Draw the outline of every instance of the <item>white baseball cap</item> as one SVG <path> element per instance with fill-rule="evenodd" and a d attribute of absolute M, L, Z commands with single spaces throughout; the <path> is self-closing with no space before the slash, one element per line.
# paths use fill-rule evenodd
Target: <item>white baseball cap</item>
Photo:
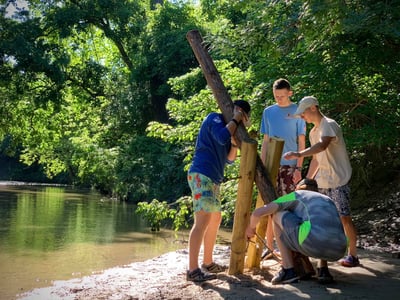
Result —
<path fill-rule="evenodd" d="M 300 117 L 301 114 L 308 108 L 314 105 L 317 106 L 319 106 L 318 100 L 315 97 L 311 96 L 307 96 L 302 98 L 298 105 L 298 107 L 294 115 L 292 116 L 296 117 Z"/>

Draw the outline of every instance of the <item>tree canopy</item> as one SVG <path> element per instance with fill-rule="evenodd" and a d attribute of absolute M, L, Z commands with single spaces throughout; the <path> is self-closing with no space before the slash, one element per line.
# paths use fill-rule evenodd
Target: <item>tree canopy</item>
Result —
<path fill-rule="evenodd" d="M 3 0 L 0 7 L 0 132 L 2 157 L 15 158 L 27 165 L 40 165 L 49 179 L 61 174 L 67 183 L 91 186 L 120 198 L 136 202 L 149 201 L 155 198 L 169 202 L 188 195 L 185 174 L 190 161 L 197 132 L 202 119 L 217 107 L 186 38 L 186 33 L 194 28 L 200 31 L 231 96 L 248 100 L 252 106 L 252 131 L 257 135 L 263 108 L 273 103 L 272 82 L 283 76 L 292 83 L 295 93 L 292 100 L 296 102 L 306 95 L 317 96 L 325 114 L 337 120 L 343 129 L 353 166 L 352 192 L 360 198 L 368 194 L 366 187 L 383 186 L 387 177 L 398 176 L 400 165 L 399 155 L 400 125 L 400 1 L 323 1 L 319 0 L 293 1 L 220 1 L 70 0 L 25 1 Z M 227 180 L 226 211 L 231 210 L 232 190 L 236 180 Z M 227 171 L 227 178 L 234 178 L 236 166 Z"/>

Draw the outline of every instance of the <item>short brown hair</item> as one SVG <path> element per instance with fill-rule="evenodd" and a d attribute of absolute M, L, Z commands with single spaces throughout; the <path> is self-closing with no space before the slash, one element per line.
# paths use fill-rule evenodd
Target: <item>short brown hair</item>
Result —
<path fill-rule="evenodd" d="M 291 90 L 291 86 L 290 82 L 286 79 L 282 78 L 280 78 L 276 80 L 275 81 L 273 84 L 273 89 L 284 89 Z"/>
<path fill-rule="evenodd" d="M 316 180 L 307 178 L 303 178 L 296 186 L 296 190 L 308 190 L 318 192 L 318 185 Z"/>

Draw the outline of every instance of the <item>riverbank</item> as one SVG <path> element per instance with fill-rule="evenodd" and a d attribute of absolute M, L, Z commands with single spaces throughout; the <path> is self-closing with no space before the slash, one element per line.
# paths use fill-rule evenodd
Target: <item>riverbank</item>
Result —
<path fill-rule="evenodd" d="M 61 300 L 72 299 L 76 300 L 111 299 L 127 300 L 162 299 L 231 299 L 235 300 L 244 299 L 261 299 L 268 298 L 292 300 L 297 299 L 341 299 L 345 300 L 360 299 L 397 299 L 400 292 L 400 247 L 399 243 L 400 227 L 400 192 L 396 191 L 389 195 L 385 195 L 385 201 L 377 201 L 369 209 L 354 213 L 354 222 L 359 231 L 359 254 L 361 265 L 355 268 L 345 268 L 335 262 L 330 264 L 331 272 L 335 279 L 335 283 L 328 285 L 319 285 L 315 279 L 294 284 L 274 286 L 270 284 L 271 277 L 279 270 L 279 265 L 273 260 L 263 261 L 261 268 L 254 270 L 245 270 L 244 274 L 236 276 L 230 275 L 226 272 L 219 274 L 216 280 L 199 284 L 187 282 L 185 278 L 188 254 L 186 248 L 176 251 L 167 253 L 152 259 L 106 270 L 103 273 L 65 281 L 55 281 L 51 287 L 36 289 L 19 296 L 19 300 Z M 216 246 L 215 261 L 229 266 L 230 252 L 229 246 Z M 317 261 L 312 260 L 315 267 Z"/>
<path fill-rule="evenodd" d="M 273 275 L 279 268 L 279 264 L 273 260 L 264 260 L 261 269 L 245 270 L 244 274 L 235 276 L 230 275 L 226 272 L 218 274 L 218 279 L 198 284 L 186 281 L 187 250 L 184 249 L 167 253 L 156 258 L 110 269 L 100 274 L 64 281 L 57 281 L 50 287 L 37 289 L 20 296 L 20 300 L 112 299 L 147 299 L 259 299 L 268 298 L 293 300 L 299 299 L 397 299 L 400 292 L 400 259 L 394 258 L 389 253 L 379 253 L 360 249 L 361 266 L 354 268 L 345 268 L 335 262 L 330 264 L 331 272 L 335 279 L 335 283 L 327 285 L 318 284 L 315 278 L 293 284 L 279 285 L 271 285 L 270 281 Z M 229 265 L 230 250 L 229 246 L 217 246 L 215 253 L 215 260 L 226 265 Z M 311 260 L 315 266 L 316 260 Z"/>

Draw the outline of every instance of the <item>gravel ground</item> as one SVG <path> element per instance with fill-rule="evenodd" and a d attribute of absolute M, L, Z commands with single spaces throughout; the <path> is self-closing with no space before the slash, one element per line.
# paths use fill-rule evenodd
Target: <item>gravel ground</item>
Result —
<path fill-rule="evenodd" d="M 400 191 L 396 191 L 391 194 L 382 201 L 378 201 L 368 209 L 353 212 L 353 221 L 358 231 L 358 247 L 364 249 L 388 253 L 392 253 L 394 257 L 399 255 L 400 249 Z"/>

